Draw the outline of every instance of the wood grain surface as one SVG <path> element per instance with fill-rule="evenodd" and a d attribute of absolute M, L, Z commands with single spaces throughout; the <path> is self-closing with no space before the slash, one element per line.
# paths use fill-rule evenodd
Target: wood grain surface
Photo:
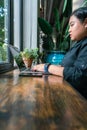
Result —
<path fill-rule="evenodd" d="M 76 90 L 60 77 L 56 76 L 49 75 L 49 76 L 44 75 L 44 76 L 39 78 L 31 77 L 19 77 L 18 73 L 20 72 L 18 70 L 14 70 L 14 71 L 0 75 L 0 130 L 87 130 L 87 102 Z"/>

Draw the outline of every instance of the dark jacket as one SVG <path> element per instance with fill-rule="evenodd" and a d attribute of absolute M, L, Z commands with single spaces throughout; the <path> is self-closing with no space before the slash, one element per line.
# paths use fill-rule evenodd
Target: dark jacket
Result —
<path fill-rule="evenodd" d="M 74 87 L 84 96 L 87 98 L 87 38 L 84 38 L 84 39 L 76 43 L 67 53 L 64 58 L 61 65 L 64 66 L 64 72 L 63 70 L 64 79 L 66 80 Z"/>

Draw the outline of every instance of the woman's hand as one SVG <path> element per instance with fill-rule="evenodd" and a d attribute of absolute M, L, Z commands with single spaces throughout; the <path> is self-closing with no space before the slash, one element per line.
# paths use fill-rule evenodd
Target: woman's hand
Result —
<path fill-rule="evenodd" d="M 36 71 L 40 71 L 44 72 L 44 64 L 39 64 L 34 66 L 33 66 L 32 70 Z"/>
<path fill-rule="evenodd" d="M 58 66 L 60 65 L 50 65 L 49 68 L 49 73 L 51 73 L 51 74 L 63 77 L 63 73 L 64 67 Z M 40 64 L 33 66 L 32 70 L 35 71 L 40 71 L 44 72 L 44 65 L 46 64 Z"/>

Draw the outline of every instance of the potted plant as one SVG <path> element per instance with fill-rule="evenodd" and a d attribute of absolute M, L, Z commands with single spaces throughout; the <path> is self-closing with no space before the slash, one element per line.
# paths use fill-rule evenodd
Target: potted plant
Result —
<path fill-rule="evenodd" d="M 26 48 L 24 50 L 20 52 L 20 56 L 21 55 L 23 60 L 26 67 L 29 68 L 31 67 L 33 61 L 37 59 L 38 55 L 38 48 L 30 49 L 30 50 Z"/>
<path fill-rule="evenodd" d="M 47 54 L 47 53 L 50 54 L 51 52 L 51 55 L 49 59 L 47 59 L 48 57 L 48 55 L 46 55 L 45 62 L 51 62 L 52 57 L 52 53 L 54 54 L 56 53 L 63 56 L 60 57 L 63 59 L 64 55 L 68 50 L 70 47 L 70 40 L 68 30 L 68 16 L 69 16 L 71 12 L 71 8 L 70 10 L 71 6 L 70 5 L 71 1 L 64 0 L 63 7 L 63 8 L 62 12 L 59 12 L 57 8 L 54 8 L 54 25 L 51 25 L 46 19 L 39 17 L 38 19 L 38 23 L 40 28 L 43 33 L 42 37 L 41 35 L 43 43 L 42 45 L 43 51 L 43 52 Z M 61 61 L 60 59 L 59 63 L 58 62 L 57 60 L 55 64 L 57 64 L 57 63 L 59 64 Z M 52 62 L 52 63 L 56 61 L 53 61 L 57 58 L 54 58 Z M 58 56 L 57 57 L 58 59 Z"/>

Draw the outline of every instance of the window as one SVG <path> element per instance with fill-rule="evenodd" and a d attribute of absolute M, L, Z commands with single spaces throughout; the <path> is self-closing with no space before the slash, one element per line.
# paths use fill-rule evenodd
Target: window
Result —
<path fill-rule="evenodd" d="M 7 15 L 7 11 L 6 2 L 5 5 L 3 0 L 0 0 L 0 63 L 5 62 L 8 60 L 7 57 L 7 48 L 5 47 L 3 43 L 5 42 L 6 39 L 7 41 L 6 33 L 7 35 L 6 19 Z"/>
<path fill-rule="evenodd" d="M 10 55 L 9 49 L 7 48 L 6 44 L 11 43 L 13 39 L 11 38 L 14 38 L 10 35 L 14 34 L 12 32 L 13 27 L 12 29 L 11 25 L 12 26 L 11 20 L 12 22 L 12 17 L 11 10 L 12 12 L 11 8 L 12 4 L 12 0 L 0 0 L 0 73 L 4 72 L 10 69 L 11 67 L 12 69 L 12 65 L 11 60 L 12 62 Z"/>
<path fill-rule="evenodd" d="M 0 73 L 4 72 L 4 70 L 9 70 L 14 64 L 12 57 L 13 59 L 13 57 L 10 53 L 10 52 L 3 43 L 11 44 L 18 48 L 19 50 L 23 50 L 25 48 L 35 48 L 37 45 L 37 24 L 38 6 L 38 0 L 5 0 L 0 0 L 0 10 L 1 8 L 0 15 L 0 22 L 2 19 L 2 23 L 0 23 L 0 32 L 2 35 L 0 34 L 0 43 L 1 47 L 0 54 L 1 54 L 0 59 Z M 1 53 L 3 47 L 5 56 L 3 59 L 2 51 Z"/>

